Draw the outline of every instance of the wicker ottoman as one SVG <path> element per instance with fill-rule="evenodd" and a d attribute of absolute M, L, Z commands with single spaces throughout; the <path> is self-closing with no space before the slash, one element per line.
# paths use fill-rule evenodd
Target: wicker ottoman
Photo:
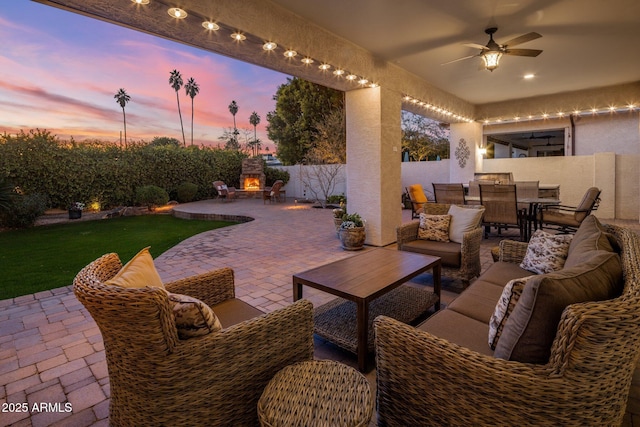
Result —
<path fill-rule="evenodd" d="M 320 361 L 305 361 L 286 367 L 276 374 L 266 387 L 258 403 L 258 417 L 262 426 L 304 427 L 311 426 L 367 426 L 371 418 L 373 409 L 373 403 L 369 383 L 360 372 L 344 364 L 328 360 Z"/>

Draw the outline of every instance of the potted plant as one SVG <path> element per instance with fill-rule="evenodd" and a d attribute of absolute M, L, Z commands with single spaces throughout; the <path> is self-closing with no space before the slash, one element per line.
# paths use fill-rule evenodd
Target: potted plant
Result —
<path fill-rule="evenodd" d="M 333 214 L 334 224 L 336 229 L 336 233 L 338 231 L 343 221 L 342 218 L 346 213 L 345 204 L 341 200 L 340 205 L 340 207 L 332 210 Z"/>
<path fill-rule="evenodd" d="M 85 206 L 84 203 L 78 202 L 74 202 L 69 206 L 68 211 L 69 219 L 80 219 L 82 215 L 82 212 Z"/>
<path fill-rule="evenodd" d="M 359 250 L 363 248 L 366 236 L 364 222 L 359 214 L 355 213 L 349 214 L 345 213 L 342 217 L 342 221 L 338 233 L 343 249 L 348 250 Z"/>

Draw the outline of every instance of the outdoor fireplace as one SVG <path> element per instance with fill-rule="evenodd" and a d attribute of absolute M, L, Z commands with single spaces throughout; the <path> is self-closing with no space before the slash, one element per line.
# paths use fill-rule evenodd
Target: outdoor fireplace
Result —
<path fill-rule="evenodd" d="M 260 158 L 252 158 L 242 160 L 242 172 L 240 176 L 240 189 L 247 191 L 258 191 L 265 188 L 266 177 L 263 168 L 263 160 Z"/>

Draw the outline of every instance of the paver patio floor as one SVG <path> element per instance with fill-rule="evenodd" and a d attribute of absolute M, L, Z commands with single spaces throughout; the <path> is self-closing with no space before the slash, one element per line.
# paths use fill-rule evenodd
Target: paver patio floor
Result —
<path fill-rule="evenodd" d="M 0 426 L 108 426 L 109 381 L 102 339 L 98 328 L 68 287 L 0 301 L 0 403 L 28 404 L 28 412 L 0 412 Z M 314 209 L 310 204 L 292 202 L 265 204 L 260 200 L 245 199 L 227 203 L 211 200 L 181 205 L 176 210 L 198 214 L 238 215 L 252 217 L 253 221 L 203 233 L 189 238 L 156 258 L 156 267 L 165 282 L 222 267 L 231 267 L 235 270 L 236 296 L 268 313 L 292 303 L 292 274 L 355 254 L 342 250 L 333 225 L 331 209 Z M 356 367 L 356 358 L 317 338 L 315 358 L 338 360 Z M 484 268 L 491 263 L 490 248 L 496 245 L 500 238 L 492 237 L 483 241 L 481 255 Z M 332 296 L 305 287 L 305 297 L 317 305 L 327 302 Z M 63 403 L 58 412 L 32 411 L 33 405 L 41 403 Z M 430 276 L 425 274 L 410 281 L 412 286 L 430 286 Z M 448 303 L 458 294 L 444 288 L 443 303 Z M 375 388 L 375 370 L 366 375 Z M 410 211 L 403 211 L 403 221 L 410 221 Z M 72 412 L 65 412 L 65 402 L 71 403 Z"/>

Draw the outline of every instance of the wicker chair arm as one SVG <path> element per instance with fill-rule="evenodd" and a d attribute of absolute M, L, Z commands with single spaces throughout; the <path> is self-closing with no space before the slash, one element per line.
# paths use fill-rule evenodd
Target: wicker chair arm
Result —
<path fill-rule="evenodd" d="M 399 250 L 402 249 L 402 245 L 408 242 L 416 240 L 418 236 L 419 221 L 411 221 L 396 228 L 397 238 L 397 246 Z"/>
<path fill-rule="evenodd" d="M 502 240 L 499 244 L 499 255 L 499 261 L 520 264 L 526 255 L 528 244 L 527 242 L 522 242 L 511 240 Z"/>
<path fill-rule="evenodd" d="M 165 284 L 165 287 L 169 292 L 188 295 L 199 299 L 208 305 L 212 306 L 235 297 L 234 276 L 234 271 L 230 268 L 221 268 L 205 273 L 181 279 Z"/>
<path fill-rule="evenodd" d="M 308 300 L 302 300 L 279 310 L 238 324 L 219 332 L 180 341 L 171 354 L 155 356 L 147 362 L 138 362 L 148 366 L 150 374 L 149 378 L 139 374 L 139 364 L 123 364 L 114 375 L 121 379 L 118 383 L 126 387 L 117 387 L 115 397 L 112 389 L 112 411 L 109 422 L 113 425 L 177 425 L 226 426 L 252 426 L 259 425 L 256 409 L 258 400 L 265 386 L 278 371 L 289 365 L 300 361 L 311 360 L 313 356 L 313 306 Z"/>
<path fill-rule="evenodd" d="M 533 365 L 506 361 L 477 353 L 387 317 L 379 316 L 374 322 L 376 337 L 377 388 L 378 425 L 565 425 L 574 387 L 562 377 L 550 377 L 551 371 L 547 365 Z"/>

